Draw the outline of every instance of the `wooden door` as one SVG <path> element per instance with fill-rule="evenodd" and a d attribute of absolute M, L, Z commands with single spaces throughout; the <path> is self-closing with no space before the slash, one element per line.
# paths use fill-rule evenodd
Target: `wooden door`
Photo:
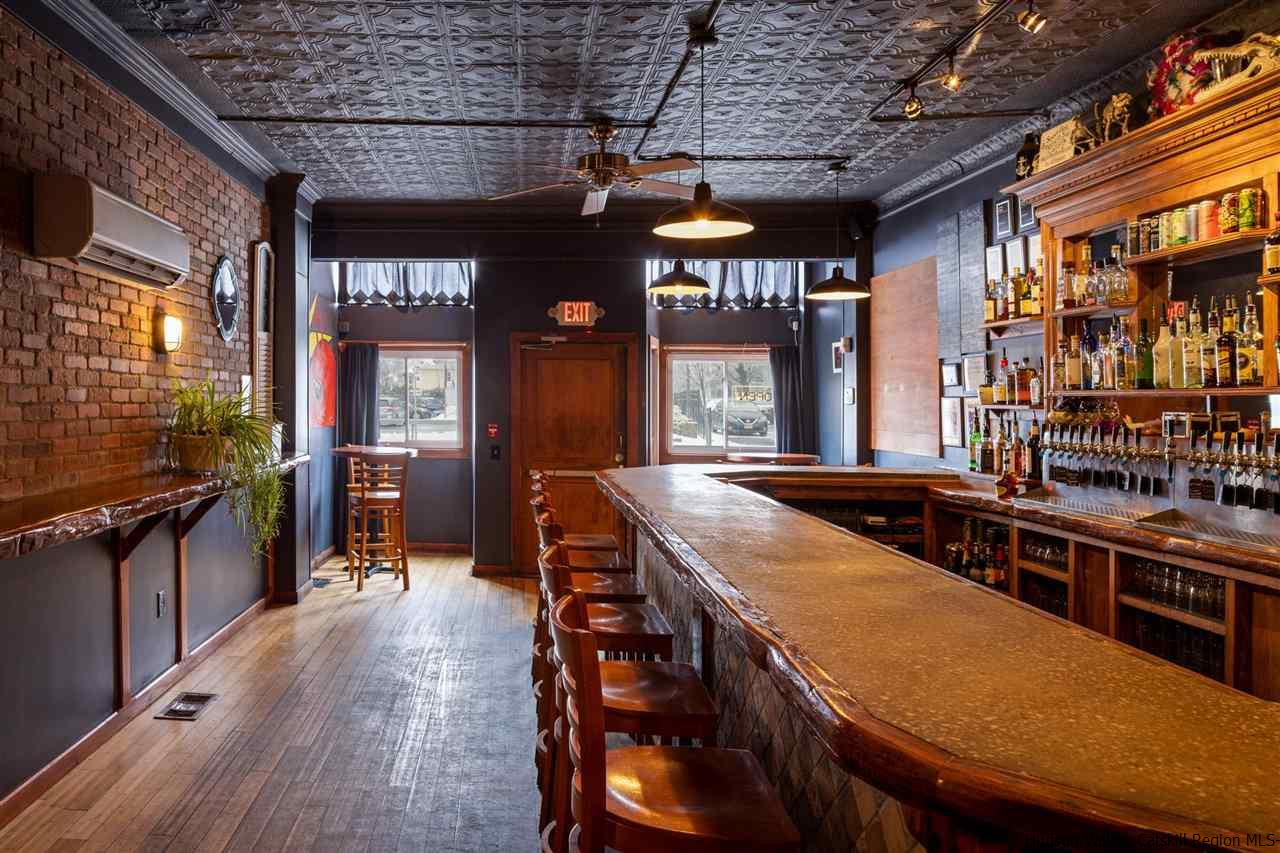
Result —
<path fill-rule="evenodd" d="M 549 344 L 533 336 L 516 334 L 512 342 L 512 380 L 513 459 L 512 498 L 513 571 L 536 574 L 537 538 L 529 503 L 531 495 L 529 471 L 547 471 L 554 507 L 566 531 L 578 533 L 609 532 L 625 543 L 625 524 L 595 484 L 595 471 L 637 463 L 640 450 L 638 340 L 631 336 L 594 336 L 588 341 L 577 339 Z"/>

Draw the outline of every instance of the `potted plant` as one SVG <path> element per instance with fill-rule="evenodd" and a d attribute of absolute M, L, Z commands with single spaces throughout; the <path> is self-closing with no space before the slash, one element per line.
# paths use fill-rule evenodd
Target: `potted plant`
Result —
<path fill-rule="evenodd" d="M 174 383 L 174 409 L 170 425 L 170 458 L 177 468 L 192 473 L 217 473 L 233 482 L 228 500 L 238 524 L 248 538 L 254 553 L 260 553 L 276 534 L 283 501 L 283 477 L 273 462 L 277 459 L 272 419 L 252 412 L 251 399 L 246 393 L 218 394 L 211 379 L 189 385 Z"/>

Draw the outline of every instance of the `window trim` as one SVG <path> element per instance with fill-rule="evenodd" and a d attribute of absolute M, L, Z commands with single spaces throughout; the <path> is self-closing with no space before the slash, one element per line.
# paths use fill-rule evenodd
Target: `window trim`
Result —
<path fill-rule="evenodd" d="M 672 446 L 671 420 L 673 401 L 671 391 L 673 362 L 679 360 L 760 360 L 768 364 L 771 345 L 720 345 L 706 344 L 702 345 L 665 345 L 661 346 L 659 386 L 661 414 L 660 426 L 659 464 L 714 462 L 723 462 L 729 453 L 750 452 L 750 449 L 730 447 L 714 448 L 709 453 L 695 450 L 677 450 Z"/>
<path fill-rule="evenodd" d="M 430 352 L 457 354 L 460 360 L 459 377 L 459 427 L 462 444 L 458 447 L 447 447 L 419 442 L 390 443 L 379 440 L 379 446 L 405 446 L 418 450 L 418 459 L 469 459 L 471 455 L 471 378 L 470 343 L 455 341 L 426 342 L 378 341 L 379 354 L 412 353 L 428 357 Z"/>

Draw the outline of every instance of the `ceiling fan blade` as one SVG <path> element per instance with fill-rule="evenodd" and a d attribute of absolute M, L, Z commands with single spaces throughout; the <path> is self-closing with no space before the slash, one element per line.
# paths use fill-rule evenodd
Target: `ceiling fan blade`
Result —
<path fill-rule="evenodd" d="M 566 180 L 551 184 L 534 187 L 495 196 L 489 197 L 486 200 L 500 200 L 556 188 L 580 186 L 583 182 L 579 181 Z"/>
<path fill-rule="evenodd" d="M 683 157 L 674 157 L 660 160 L 640 162 L 631 165 L 627 170 L 629 174 L 637 176 L 672 171 L 694 170 L 699 168 L 695 162 Z"/>
<path fill-rule="evenodd" d="M 632 184 L 632 188 L 688 199 L 693 199 L 695 194 L 694 186 L 678 184 L 673 182 L 650 179 L 642 179 Z"/>
<path fill-rule="evenodd" d="M 581 215 L 586 216 L 597 214 L 603 211 L 605 207 L 609 193 L 609 188 L 602 189 L 592 189 L 587 193 L 581 213 Z"/>
<path fill-rule="evenodd" d="M 572 174 L 576 174 L 580 171 L 575 167 L 553 164 L 537 162 L 526 162 L 521 165 L 526 167 L 555 170 Z"/>

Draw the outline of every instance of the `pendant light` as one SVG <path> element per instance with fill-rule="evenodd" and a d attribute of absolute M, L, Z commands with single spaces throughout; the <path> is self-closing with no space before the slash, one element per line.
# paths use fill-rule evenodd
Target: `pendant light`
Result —
<path fill-rule="evenodd" d="M 911 84 L 909 96 L 903 105 L 903 112 L 905 117 L 910 120 L 914 120 L 920 117 L 924 108 L 923 103 L 916 93 L 916 88 L 914 84 Z"/>
<path fill-rule="evenodd" d="M 1037 34 L 1044 28 L 1048 21 L 1047 17 L 1035 10 L 1034 5 L 1034 0 L 1028 0 L 1026 9 L 1016 15 L 1016 21 L 1020 28 L 1030 34 Z"/>
<path fill-rule="evenodd" d="M 691 295 L 702 295 L 710 292 L 709 283 L 701 277 L 686 270 L 683 260 L 677 258 L 672 270 L 651 282 L 647 289 L 648 295 L 681 297 Z"/>
<path fill-rule="evenodd" d="M 700 114 L 702 155 L 700 159 L 701 179 L 696 185 L 694 198 L 667 211 L 660 216 L 652 232 L 659 236 L 683 239 L 711 239 L 741 235 L 753 231 L 754 227 L 746 213 L 735 206 L 713 200 L 710 184 L 705 181 L 705 44 L 699 44 L 700 88 Z"/>
<path fill-rule="evenodd" d="M 806 293 L 806 299 L 829 301 L 862 299 L 870 297 L 870 291 L 867 285 L 845 278 L 842 266 L 837 264 L 834 268 L 830 277 L 813 285 Z M 828 165 L 828 171 L 835 174 L 835 197 L 836 205 L 835 228 L 835 258 L 840 256 L 840 228 L 839 183 L 841 173 L 847 170 L 847 162 L 841 161 Z"/>

